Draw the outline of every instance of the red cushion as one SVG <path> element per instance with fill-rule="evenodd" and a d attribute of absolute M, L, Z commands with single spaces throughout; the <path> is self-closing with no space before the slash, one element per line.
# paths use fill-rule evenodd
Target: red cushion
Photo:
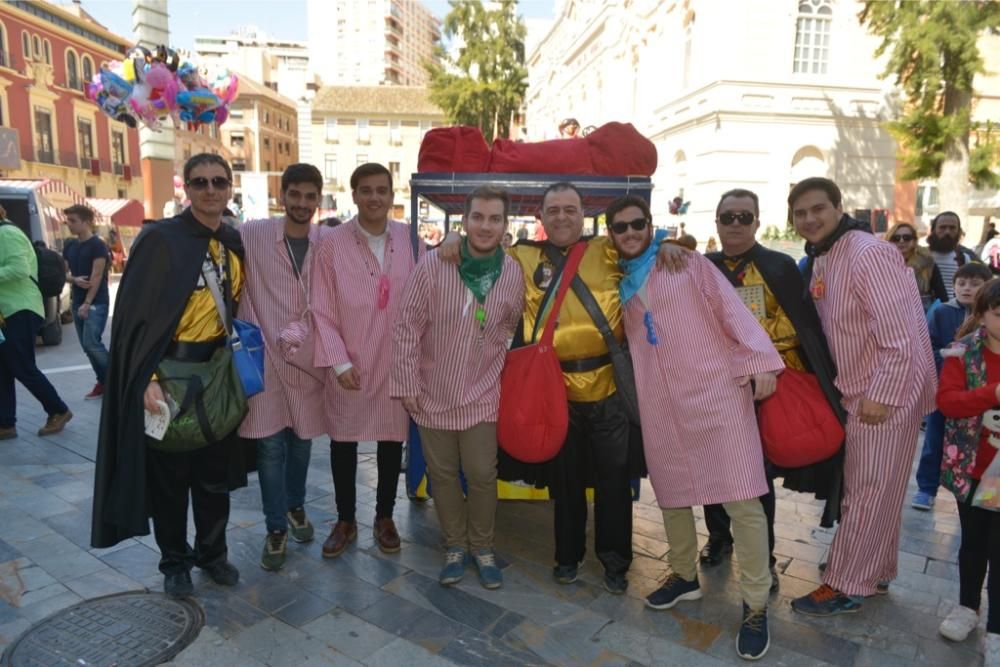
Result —
<path fill-rule="evenodd" d="M 585 139 L 590 149 L 590 162 L 593 168 L 592 174 L 611 176 L 652 176 L 657 167 L 657 151 L 655 145 L 640 133 L 629 123 L 610 122 L 590 133 Z"/>
<path fill-rule="evenodd" d="M 480 129 L 469 126 L 455 126 L 430 129 L 425 135 L 420 147 L 418 157 L 418 172 L 428 173 L 441 172 L 485 172 L 489 168 L 490 150 Z"/>
<path fill-rule="evenodd" d="M 516 142 L 508 139 L 495 139 L 493 146 L 489 171 L 497 173 L 529 173 L 574 174 L 588 175 L 594 173 L 591 162 L 589 145 L 586 140 L 577 138 L 553 140 L 533 143 Z"/>
<path fill-rule="evenodd" d="M 827 400 L 815 375 L 787 368 L 779 376 L 775 393 L 760 405 L 758 417 L 765 458 L 781 468 L 798 468 L 821 462 L 835 455 L 842 445 L 845 435 L 843 427 Z"/>

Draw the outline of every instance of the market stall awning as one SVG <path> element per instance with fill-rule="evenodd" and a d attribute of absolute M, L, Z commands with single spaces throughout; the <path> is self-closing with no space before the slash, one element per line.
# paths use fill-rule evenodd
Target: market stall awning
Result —
<path fill-rule="evenodd" d="M 43 197 L 44 213 L 60 223 L 65 222 L 65 217 L 62 211 L 69 206 L 79 204 L 87 204 L 84 198 L 60 179 L 47 179 L 27 180 L 1 179 L 0 185 L 8 188 L 29 190 L 33 190 Z"/>
<path fill-rule="evenodd" d="M 86 198 L 86 204 L 95 210 L 99 215 L 112 224 L 118 226 L 141 227 L 145 214 L 143 204 L 137 200 L 127 199 L 116 199 Z"/>

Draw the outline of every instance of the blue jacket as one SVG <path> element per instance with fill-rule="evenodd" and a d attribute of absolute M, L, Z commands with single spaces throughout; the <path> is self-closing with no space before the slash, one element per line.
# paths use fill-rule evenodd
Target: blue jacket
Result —
<path fill-rule="evenodd" d="M 955 300 L 955 298 L 943 303 L 938 302 L 930 309 L 926 315 L 930 339 L 937 368 L 939 375 L 942 366 L 941 349 L 946 347 L 955 340 L 955 335 L 968 313 L 967 309 Z"/>

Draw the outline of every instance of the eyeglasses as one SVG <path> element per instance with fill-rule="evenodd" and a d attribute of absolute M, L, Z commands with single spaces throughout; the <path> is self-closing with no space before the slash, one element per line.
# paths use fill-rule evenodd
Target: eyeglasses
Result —
<path fill-rule="evenodd" d="M 206 190 L 210 183 L 213 189 L 218 190 L 228 189 L 232 184 L 231 180 L 225 177 L 217 176 L 210 179 L 203 177 L 195 177 L 190 179 L 185 183 L 188 187 L 194 190 Z"/>
<path fill-rule="evenodd" d="M 739 213 L 732 213 L 728 212 L 719 214 L 718 219 L 719 223 L 726 226 L 730 225 L 737 221 L 742 225 L 747 226 L 751 225 L 755 221 L 755 216 L 753 213 L 744 211 Z"/>
<path fill-rule="evenodd" d="M 891 236 L 889 240 L 893 243 L 906 242 L 915 241 L 915 236 L 907 234 L 896 234 Z"/>
<path fill-rule="evenodd" d="M 643 231 L 650 221 L 645 218 L 638 218 L 631 221 L 612 222 L 609 225 L 614 234 L 623 234 L 627 231 L 629 227 L 637 231 Z"/>

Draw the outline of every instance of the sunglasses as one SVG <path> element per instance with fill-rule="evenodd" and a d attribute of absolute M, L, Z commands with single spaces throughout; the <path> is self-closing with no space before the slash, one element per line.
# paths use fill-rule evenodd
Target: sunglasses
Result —
<path fill-rule="evenodd" d="M 905 242 L 909 242 L 915 240 L 915 236 L 906 234 L 896 234 L 891 236 L 889 240 L 894 243 Z"/>
<path fill-rule="evenodd" d="M 638 218 L 631 221 L 612 222 L 608 225 L 615 234 L 623 234 L 627 231 L 629 227 L 637 231 L 641 231 L 645 229 L 647 225 L 650 221 L 645 218 Z"/>
<path fill-rule="evenodd" d="M 188 187 L 194 190 L 206 190 L 210 183 L 214 190 L 221 190 L 229 188 L 232 184 L 231 180 L 225 177 L 217 176 L 210 179 L 203 177 L 195 177 L 190 179 L 185 183 Z"/>
<path fill-rule="evenodd" d="M 753 213 L 748 212 L 732 213 L 726 212 L 728 213 L 721 213 L 718 217 L 719 223 L 726 226 L 730 225 L 737 221 L 742 225 L 747 226 L 751 225 L 754 221 L 755 217 Z"/>

